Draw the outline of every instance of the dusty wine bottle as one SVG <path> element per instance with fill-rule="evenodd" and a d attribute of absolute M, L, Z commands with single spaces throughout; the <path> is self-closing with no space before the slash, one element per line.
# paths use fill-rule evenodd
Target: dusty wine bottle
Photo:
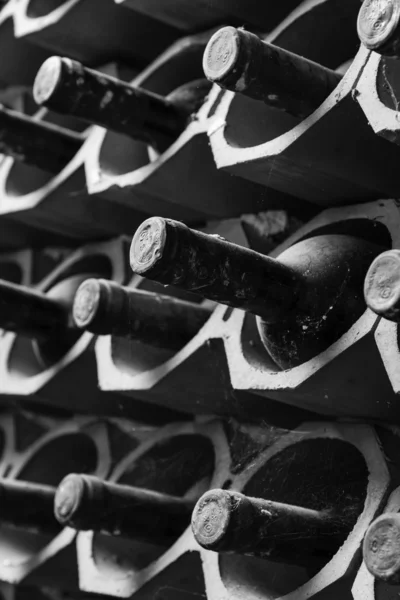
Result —
<path fill-rule="evenodd" d="M 56 518 L 62 525 L 72 527 L 78 530 L 92 530 L 115 536 L 120 535 L 124 537 L 161 545 L 170 545 L 189 525 L 194 502 L 184 499 L 140 488 L 108 482 L 92 476 L 71 474 L 64 478 L 57 489 L 54 504 L 54 513 Z"/>
<path fill-rule="evenodd" d="M 388 513 L 380 516 L 371 524 L 365 536 L 363 544 L 363 556 L 365 564 L 372 575 L 377 579 L 392 585 L 396 585 L 400 584 L 400 513 Z"/>
<path fill-rule="evenodd" d="M 360 40 L 365 47 L 387 57 L 400 57 L 400 3 L 396 0 L 364 0 L 358 15 L 357 26 L 358 35 Z"/>
<path fill-rule="evenodd" d="M 84 139 L 81 135 L 69 130 L 43 121 L 39 121 L 28 116 L 0 105 L 0 152 L 19 161 L 54 174 L 59 173 L 72 159 L 81 147 Z"/>
<path fill-rule="evenodd" d="M 298 55 L 261 40 L 258 36 L 244 30 L 228 26 L 217 31 L 208 42 L 203 57 L 203 68 L 207 79 L 225 89 L 240 93 L 271 106 L 285 111 L 296 117 L 305 118 L 318 108 L 340 82 L 342 76 L 334 71 Z"/>
<path fill-rule="evenodd" d="M 393 249 L 382 253 L 372 263 L 365 277 L 364 292 L 365 300 L 367 305 L 372 311 L 388 320 L 398 323 L 400 323 L 400 250 Z"/>
<path fill-rule="evenodd" d="M 221 553 L 232 553 L 267 558 L 271 561 L 310 567 L 310 561 L 330 558 L 345 540 L 353 525 L 341 519 L 331 511 L 319 511 L 258 498 L 249 497 L 236 491 L 216 489 L 205 493 L 197 502 L 192 515 L 192 531 L 197 542 L 205 549 Z"/>
<path fill-rule="evenodd" d="M 173 350 L 179 349 L 188 342 L 198 331 L 210 316 L 211 309 L 189 302 L 163 295 L 136 289 L 121 286 L 111 281 L 96 279 L 88 279 L 81 284 L 76 293 L 73 306 L 73 317 L 77 327 L 91 332 L 98 335 L 111 335 L 128 338 L 146 343 L 150 345 Z"/>
<path fill-rule="evenodd" d="M 220 237 L 191 229 L 179 222 L 157 217 L 145 220 L 133 236 L 130 253 L 130 263 L 134 272 L 150 279 L 200 294 L 206 298 L 258 315 L 258 327 L 263 344 L 277 365 L 284 369 L 293 367 L 303 363 L 322 352 L 344 334 L 364 312 L 363 284 L 366 272 L 372 261 L 382 250 L 382 246 L 348 235 L 317 235 L 298 242 L 275 259 L 227 241 Z"/>
<path fill-rule="evenodd" d="M 208 82 L 195 82 L 182 87 L 180 94 L 176 93 L 169 99 L 88 68 L 76 61 L 66 58 L 54 56 L 45 61 L 37 74 L 34 86 L 34 97 L 37 104 L 45 106 L 57 112 L 73 116 L 139 140 L 152 141 L 162 146 L 169 144 L 182 133 L 186 126 L 191 113 L 208 91 L 209 87 Z"/>
<path fill-rule="evenodd" d="M 55 518 L 53 509 L 55 493 L 55 488 L 51 486 L 19 480 L 4 479 L 0 479 L 0 524 L 36 532 L 50 534 L 55 534 L 59 532 L 60 528 L 59 524 Z"/>

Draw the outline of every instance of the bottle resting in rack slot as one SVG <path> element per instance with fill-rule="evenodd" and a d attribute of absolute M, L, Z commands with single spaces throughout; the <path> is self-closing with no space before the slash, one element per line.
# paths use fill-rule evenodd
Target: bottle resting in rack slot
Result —
<path fill-rule="evenodd" d="M 400 250 L 393 249 L 382 253 L 376 258 L 371 265 L 366 275 L 364 289 L 365 300 L 369 308 L 377 314 L 393 322 L 400 323 Z"/>
<path fill-rule="evenodd" d="M 51 486 L 19 480 L 7 479 L 0 479 L 0 525 L 6 525 L 10 527 L 27 530 L 39 533 L 50 534 L 56 535 L 60 530 L 59 524 L 55 518 L 53 509 L 55 493 L 55 489 Z"/>
<path fill-rule="evenodd" d="M 112 335 L 146 343 L 150 345 L 173 350 L 177 350 L 190 341 L 210 316 L 212 311 L 206 307 L 169 296 L 121 286 L 111 281 L 99 279 L 89 279 L 81 284 L 75 296 L 73 307 L 73 317 L 77 327 L 98 335 Z"/>
<path fill-rule="evenodd" d="M 269 43 L 262 41 L 258 36 L 247 31 L 228 26 L 221 29 L 212 36 L 208 43 L 203 56 L 203 69 L 207 78 L 221 87 L 263 102 L 273 108 L 280 109 L 296 117 L 305 118 L 319 107 L 340 82 L 342 76 L 334 71 L 312 61 Z"/>
<path fill-rule="evenodd" d="M 91 476 L 76 474 L 71 474 L 64 478 L 57 489 L 54 504 L 54 511 L 56 518 L 62 525 L 81 530 L 91 530 L 115 536 L 121 536 L 158 545 L 170 545 L 190 525 L 190 516 L 194 505 L 194 501 L 132 486 L 116 484 Z"/>
<path fill-rule="evenodd" d="M 400 585 L 400 513 L 388 513 L 380 516 L 371 524 L 365 536 L 363 544 L 363 556 L 365 564 L 370 572 L 376 579 L 392 585 Z"/>
<path fill-rule="evenodd" d="M 88 68 L 76 61 L 66 58 L 54 56 L 45 61 L 37 74 L 34 86 L 34 97 L 37 104 L 48 107 L 56 112 L 73 116 L 135 139 L 153 143 L 162 150 L 173 142 L 185 129 L 192 113 L 199 108 L 210 88 L 210 83 L 206 80 L 197 80 L 180 87 L 167 98 Z"/>
<path fill-rule="evenodd" d="M 364 0 L 358 15 L 357 26 L 358 35 L 360 40 L 365 47 L 387 57 L 400 58 L 400 5 L 398 0 Z"/>
<path fill-rule="evenodd" d="M 53 174 L 59 173 L 72 159 L 79 150 L 84 140 L 83 136 L 67 129 L 42 121 L 36 120 L 28 116 L 0 105 L 0 152 L 28 165 L 36 167 Z"/>
<path fill-rule="evenodd" d="M 145 220 L 134 235 L 131 246 L 130 259 L 132 270 L 141 276 L 199 294 L 211 300 L 258 315 L 258 328 L 263 344 L 276 364 L 283 369 L 295 367 L 320 354 L 346 332 L 365 311 L 363 288 L 365 274 L 372 261 L 383 250 L 381 246 L 352 236 L 335 234 L 319 235 L 302 240 L 286 250 L 276 259 L 232 243 L 216 235 L 210 235 L 190 228 L 179 222 L 157 217 Z"/>
<path fill-rule="evenodd" d="M 304 567 L 320 566 L 321 561 L 329 560 L 346 539 L 354 524 L 329 510 L 316 510 L 248 496 L 238 492 L 229 490 L 216 489 L 205 493 L 197 502 L 192 515 L 192 531 L 197 542 L 205 549 L 221 553 L 229 553 L 266 558 L 272 561 L 298 565 Z"/>

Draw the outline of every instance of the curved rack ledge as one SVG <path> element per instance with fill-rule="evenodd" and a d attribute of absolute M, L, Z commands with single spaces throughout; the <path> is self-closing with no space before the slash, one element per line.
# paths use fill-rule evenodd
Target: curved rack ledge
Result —
<path fill-rule="evenodd" d="M 0 347 L 1 396 L 4 402 L 28 404 L 33 403 L 66 411 L 88 412 L 133 418 L 137 417 L 143 420 L 161 422 L 167 418 L 171 419 L 171 410 L 155 414 L 140 402 L 124 402 L 123 398 L 101 392 L 97 386 L 97 373 L 95 356 L 93 351 L 94 335 L 87 333 L 82 334 L 63 356 L 43 356 L 37 353 L 35 343 L 8 332 L 3 338 Z M 51 295 L 74 291 L 84 279 L 95 276 L 110 279 L 122 284 L 127 280 L 127 241 L 121 238 L 108 242 L 95 244 L 82 248 L 71 255 L 37 286 L 39 290 L 47 292 Z M 79 386 L 79 394 L 76 390 L 77 382 Z"/>
<path fill-rule="evenodd" d="M 98 65 L 118 57 L 122 61 L 133 62 L 142 67 L 152 60 L 178 37 L 179 33 L 176 29 L 147 16 L 123 9 L 109 0 L 55 0 L 51 2 L 44 0 L 19 0 L 14 12 L 16 37 L 36 44 L 57 53 L 66 55 L 89 65 Z"/>
<path fill-rule="evenodd" d="M 216 170 L 209 147 L 207 132 L 210 122 L 209 116 L 219 95 L 219 91 L 214 88 L 199 111 L 195 114 L 185 130 L 160 156 L 142 142 L 96 128 L 86 154 L 86 176 L 90 193 L 102 193 L 119 203 L 134 206 L 138 211 L 194 222 L 212 218 L 221 218 L 237 216 L 244 212 L 253 212 L 276 207 L 290 207 L 299 211 L 305 206 L 303 202 L 273 191 L 266 192 L 263 187 Z M 202 69 L 202 55 L 207 42 L 213 32 L 207 32 L 179 40 L 138 76 L 131 83 L 165 96 L 183 84 L 204 77 Z M 205 192 L 204 181 L 207 185 Z"/>
<path fill-rule="evenodd" d="M 35 251 L 31 249 L 27 249 L 13 252 L 0 253 L 0 279 L 4 279 L 11 282 L 27 286 L 36 284 L 46 276 L 63 260 L 66 258 L 67 251 L 60 249 L 51 249 L 49 248 L 43 251 Z"/>
<path fill-rule="evenodd" d="M 4 583 L 0 583 L 0 595 L 3 600 L 28 600 L 33 597 L 37 600 L 57 600 L 59 595 L 56 590 L 47 588 L 40 588 L 28 586 L 21 586 Z"/>
<path fill-rule="evenodd" d="M 325 423 L 303 424 L 300 428 L 282 436 L 277 442 L 258 455 L 244 471 L 231 477 L 231 488 L 240 491 L 250 487 L 249 495 L 272 494 L 271 498 L 284 502 L 300 501 L 301 493 L 311 506 L 315 500 L 306 494 L 313 488 L 307 487 L 307 476 L 308 461 L 322 462 L 324 455 L 331 469 L 341 469 L 351 457 L 363 462 L 368 474 L 365 481 L 365 497 L 364 508 L 348 538 L 328 563 L 313 577 L 303 569 L 243 556 L 236 560 L 234 555 L 221 555 L 201 549 L 208 600 L 227 598 L 235 600 L 244 596 L 250 600 L 301 600 L 316 597 L 321 598 L 348 597 L 348 578 L 357 567 L 357 556 L 365 531 L 385 500 L 390 480 L 389 473 L 373 429 L 363 425 L 334 425 Z M 288 477 L 288 463 L 293 467 L 296 447 L 300 448 L 298 469 L 290 470 L 291 479 L 285 484 Z M 279 454 L 291 453 L 289 461 L 282 461 L 282 471 L 268 466 L 279 464 Z M 299 478 L 297 487 L 293 485 L 293 480 Z M 312 480 L 317 470 L 308 478 Z M 321 488 L 321 477 L 317 488 Z M 273 469 L 268 475 L 268 468 Z"/>
<path fill-rule="evenodd" d="M 257 0 L 232 0 L 228 3 L 224 0 L 216 0 L 211 4 L 205 0 L 195 0 L 190 3 L 190 9 L 186 0 L 114 0 L 118 4 L 152 16 L 162 21 L 170 24 L 182 30 L 192 31 L 207 27 L 230 24 L 240 26 L 251 25 L 260 30 L 269 31 L 274 27 L 291 11 L 297 6 L 299 0 L 287 0 L 276 3 L 268 3 L 264 6 Z M 310 4 L 316 4 L 315 0 L 306 0 Z M 349 2 L 340 9 L 347 10 Z"/>
<path fill-rule="evenodd" d="M 209 488 L 222 485 L 227 478 L 229 459 L 229 451 L 220 423 L 216 421 L 209 421 L 202 424 L 187 423 L 178 425 L 174 424 L 160 430 L 151 436 L 135 450 L 124 457 L 114 470 L 109 480 L 137 486 L 196 499 Z M 165 550 L 150 544 L 141 544 L 132 540 L 125 540 L 108 536 L 97 535 L 92 532 L 82 532 L 78 535 L 77 542 L 80 587 L 83 591 L 107 594 L 119 597 L 129 597 L 146 583 L 152 581 L 152 585 L 157 585 L 157 581 L 164 571 L 174 569 L 181 572 L 181 560 L 189 552 L 195 549 L 195 545 L 188 522 L 188 528 L 169 550 Z M 171 572 L 167 576 L 171 586 Z"/>
<path fill-rule="evenodd" d="M 4 253 L 0 254 L 0 279 L 4 279 L 12 282 L 24 285 L 30 285 L 32 281 L 33 267 L 33 260 L 34 254 L 32 250 L 22 250 L 17 252 Z"/>
<path fill-rule="evenodd" d="M 45 433 L 25 450 L 19 453 L 15 447 L 11 470 L 7 473 L 7 477 L 56 486 L 61 479 L 72 470 L 93 473 L 100 477 L 106 476 L 110 467 L 110 456 L 106 426 L 89 418 L 77 418 L 58 427 L 53 426 L 52 431 Z M 0 545 L 0 580 L 15 584 L 23 581 L 27 584 L 52 585 L 64 585 L 68 589 L 78 589 L 75 543 L 76 532 L 68 528 L 63 530 L 55 537 L 18 530 L 2 526 Z M 87 465 L 82 461 L 83 455 L 87 460 Z"/>
<path fill-rule="evenodd" d="M 0 80 L 1 84 L 27 86 L 32 84 L 38 69 L 46 58 L 50 57 L 50 51 L 44 49 L 34 45 L 25 40 L 16 39 L 14 28 L 15 28 L 14 15 L 18 9 L 19 4 L 19 0 L 10 0 L 0 11 L 0 52 L 2 56 L 8 58 L 0 62 Z"/>
<path fill-rule="evenodd" d="M 115 0 L 116 4 L 139 12 L 153 17 L 178 29 L 184 31 L 195 31 L 200 29 L 214 26 L 235 20 L 234 12 L 235 6 L 228 6 L 223 2 L 215 2 L 211 5 L 205 0 L 196 0 L 188 5 L 187 0 L 144 0 Z M 238 3 L 231 2 L 230 4 L 233 5 Z"/>
<path fill-rule="evenodd" d="M 231 314 L 227 321 L 224 334 L 225 346 L 233 389 L 249 392 L 321 414 L 371 419 L 400 421 L 400 406 L 381 359 L 374 338 L 374 333 L 379 321 L 378 317 L 368 309 L 341 338 L 320 355 L 297 367 L 284 371 L 278 371 L 261 345 L 255 326 L 255 318 L 238 310 L 231 313 L 228 308 L 227 315 Z M 351 220 L 356 224 L 352 235 L 362 235 L 362 220 L 380 224 L 389 234 L 393 247 L 397 247 L 399 236 L 399 211 L 396 201 L 378 201 L 373 203 L 327 210 L 299 230 L 270 254 L 275 257 L 302 238 L 329 226 L 332 233 L 341 223 L 351 235 Z"/>
<path fill-rule="evenodd" d="M 14 233 L 14 223 L 28 231 L 26 235 L 22 234 L 21 245 L 36 244 L 41 237 L 41 245 L 59 243 L 69 244 L 131 232 L 145 217 L 131 207 L 118 205 L 110 209 L 110 201 L 101 195 L 89 195 L 87 191 L 84 168 L 85 155 L 90 151 L 90 127 L 86 132 L 86 139 L 73 159 L 55 176 L 38 168 L 26 165 L 10 157 L 4 158 L 0 166 L 0 231 Z M 36 114 L 36 118 L 76 129 L 76 120 L 66 119 L 42 109 Z"/>
<path fill-rule="evenodd" d="M 323 206 L 371 200 L 377 196 L 386 197 L 399 195 L 399 185 L 396 172 L 399 154 L 374 135 L 351 96 L 368 58 L 368 52 L 361 48 L 340 84 L 315 112 L 302 121 L 280 111 L 268 108 L 264 104 L 230 92 L 223 93 L 209 129 L 212 150 L 218 168 L 284 192 Z M 318 5 L 318 19 L 314 14 L 315 7 L 302 5 L 302 15 L 297 11 L 274 32 L 267 36 L 266 40 L 332 67 L 336 67 L 354 55 L 356 50 L 354 20 L 349 13 L 344 20 L 336 2 L 326 0 Z M 342 48 L 336 43 L 350 27 L 352 31 L 344 34 L 346 42 Z M 359 10 L 358 2 L 353 2 L 352 9 Z M 328 36 L 326 43 L 320 41 L 324 33 Z"/>

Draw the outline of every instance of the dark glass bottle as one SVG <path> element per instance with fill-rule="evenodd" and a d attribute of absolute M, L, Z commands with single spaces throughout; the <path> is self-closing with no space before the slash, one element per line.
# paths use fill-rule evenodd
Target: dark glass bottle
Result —
<path fill-rule="evenodd" d="M 363 293 L 364 277 L 372 261 L 383 249 L 378 245 L 352 236 L 339 234 L 319 235 L 302 240 L 283 252 L 277 260 L 225 240 L 219 236 L 209 235 L 192 229 L 177 221 L 154 217 L 145 221 L 138 229 L 133 238 L 130 257 L 131 265 L 134 272 L 148 278 L 194 292 L 210 299 L 257 315 L 259 333 L 267 350 L 277 365 L 284 369 L 295 367 L 320 354 L 346 332 L 366 309 Z"/>

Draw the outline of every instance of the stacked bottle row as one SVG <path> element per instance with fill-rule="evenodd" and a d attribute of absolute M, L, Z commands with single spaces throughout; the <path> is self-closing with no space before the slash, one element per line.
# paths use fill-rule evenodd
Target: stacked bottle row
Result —
<path fill-rule="evenodd" d="M 43 20 L 36 37 L 30 38 L 16 23 L 25 20 L 23 3 L 10 2 L 2 9 L 6 23 L 14 18 L 16 45 L 22 39 L 52 50 L 33 69 L 29 88 L 41 109 L 36 114 L 31 101 L 23 104 L 26 114 L 2 108 L 2 150 L 7 156 L 0 168 L 0 221 L 3 247 L 76 242 L 130 232 L 147 216 L 158 215 L 201 226 L 204 222 L 278 207 L 306 216 L 316 211 L 315 205 L 330 206 L 395 196 L 399 189 L 396 174 L 398 150 L 375 135 L 352 96 L 358 94 L 359 79 L 369 57 L 363 46 L 353 61 L 357 49 L 356 20 L 359 4 L 354 0 L 339 10 L 328 0 L 316 6 L 305 3 L 291 12 L 275 31 L 261 37 L 233 26 L 197 33 L 181 38 L 182 29 L 167 24 L 169 16 L 142 16 L 149 7 L 125 7 L 103 0 L 101 18 L 124 20 L 126 28 L 149 31 L 141 48 L 149 51 L 144 60 L 135 55 L 135 44 L 129 44 L 130 56 L 108 43 L 109 55 L 102 57 L 100 49 L 105 47 L 101 36 L 85 36 L 85 42 L 95 44 L 96 61 L 85 48 L 77 49 L 64 33 L 71 18 L 87 31 L 91 3 L 63 3 Z M 3 102 L 21 107 L 21 92 L 6 91 Z M 126 44 L 121 28 L 120 45 Z M 336 41 L 340 33 L 342 42 L 339 49 Z M 147 29 L 140 19 L 149 19 Z M 268 71 L 261 65 L 274 65 Z"/>
<path fill-rule="evenodd" d="M 75 596 L 81 591 L 118 597 L 152 598 L 161 589 L 190 598 L 206 594 L 212 599 L 252 590 L 250 597 L 289 597 L 308 598 L 311 591 L 327 598 L 333 589 L 339 591 L 358 571 L 357 552 L 369 526 L 382 509 L 387 495 L 393 491 L 397 475 L 388 469 L 393 456 L 393 435 L 388 428 L 375 431 L 369 426 L 300 422 L 290 430 L 272 427 L 267 440 L 264 428 L 206 419 L 202 424 L 191 422 L 172 423 L 160 429 L 126 420 L 85 417 L 63 418 L 18 411 L 3 411 L 0 421 L 2 452 L 0 467 L 0 556 L 0 581 L 3 586 L 18 584 Z"/>
<path fill-rule="evenodd" d="M 63 410 L 162 422 L 183 414 L 219 414 L 253 421 L 315 414 L 399 422 L 397 389 L 399 351 L 397 346 L 399 243 L 399 213 L 396 201 L 384 201 L 325 211 L 302 227 L 281 210 L 211 224 L 201 231 L 170 219 L 153 217 L 144 221 L 131 238 L 121 238 L 85 246 L 71 253 L 32 288 L 11 276 L 22 253 L 3 255 L 4 273 L 0 286 L 2 306 L 0 326 L 5 331 L 0 339 L 0 396 L 9 403 L 38 404 Z"/>

